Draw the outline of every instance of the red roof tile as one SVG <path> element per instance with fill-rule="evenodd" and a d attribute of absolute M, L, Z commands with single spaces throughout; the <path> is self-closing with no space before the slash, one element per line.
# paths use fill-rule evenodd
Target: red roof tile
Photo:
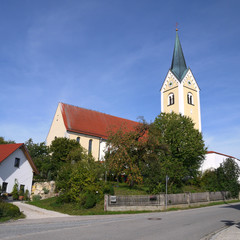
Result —
<path fill-rule="evenodd" d="M 82 134 L 99 137 L 107 139 L 109 130 L 119 128 L 122 126 L 127 129 L 131 130 L 140 123 L 133 121 L 121 118 L 103 113 L 66 104 L 61 102 L 61 109 L 66 129 L 70 131 Z"/>
<path fill-rule="evenodd" d="M 28 152 L 24 144 L 23 143 L 20 143 L 16 144 L 0 144 L 0 163 L 2 162 L 9 156 L 18 149 L 21 148 L 26 156 L 34 172 L 37 174 L 39 173 Z"/>

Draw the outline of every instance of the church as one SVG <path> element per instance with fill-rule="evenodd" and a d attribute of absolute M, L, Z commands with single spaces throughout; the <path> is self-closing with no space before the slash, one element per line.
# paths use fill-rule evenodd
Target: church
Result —
<path fill-rule="evenodd" d="M 59 103 L 46 140 L 46 145 L 50 145 L 53 140 L 57 137 L 65 137 L 77 140 L 88 152 L 92 154 L 96 161 L 103 161 L 105 155 L 106 143 L 108 135 L 108 131 L 113 128 L 116 129 L 122 126 L 129 130 L 133 129 L 139 123 L 130 120 L 83 108 L 63 103 Z M 196 80 L 190 68 L 186 64 L 182 48 L 178 34 L 178 29 L 176 29 L 176 35 L 172 60 L 171 66 L 161 87 L 161 112 L 169 113 L 173 112 L 187 116 L 193 120 L 195 128 L 202 132 L 201 120 L 200 97 L 200 89 Z M 204 163 L 201 169 L 203 171 L 210 168 L 216 168 L 225 160 L 227 155 L 220 153 L 211 151 L 206 154 L 206 157 Z M 230 157 L 236 160 L 240 166 L 240 161 L 234 157 Z"/>

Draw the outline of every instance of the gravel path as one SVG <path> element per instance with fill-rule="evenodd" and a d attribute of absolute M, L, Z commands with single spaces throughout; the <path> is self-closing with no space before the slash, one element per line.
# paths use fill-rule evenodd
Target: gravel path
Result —
<path fill-rule="evenodd" d="M 37 219 L 48 218 L 65 217 L 69 217 L 70 215 L 59 213 L 57 212 L 44 209 L 31 205 L 27 204 L 23 202 L 13 202 L 13 204 L 19 207 L 20 211 L 21 211 L 26 215 L 26 219 Z"/>

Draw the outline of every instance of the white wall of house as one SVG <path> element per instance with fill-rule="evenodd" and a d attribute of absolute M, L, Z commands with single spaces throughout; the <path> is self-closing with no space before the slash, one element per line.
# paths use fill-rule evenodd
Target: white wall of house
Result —
<path fill-rule="evenodd" d="M 33 175 L 33 171 L 31 166 L 25 155 L 21 149 L 18 149 L 14 152 L 3 161 L 0 164 L 0 183 L 1 187 L 3 182 L 4 182 L 8 183 L 6 192 L 11 193 L 13 189 L 13 187 L 15 183 L 15 179 L 16 179 L 18 183 L 20 189 L 20 185 L 25 185 L 24 189 L 26 190 L 28 189 L 31 193 Z M 20 158 L 20 163 L 18 168 L 14 166 L 15 162 L 15 158 Z"/>
<path fill-rule="evenodd" d="M 203 172 L 208 169 L 217 169 L 220 165 L 222 163 L 228 158 L 230 157 L 219 153 L 208 153 L 205 155 L 205 159 L 201 167 L 201 171 Z M 240 168 L 240 161 L 237 159 L 232 157 L 239 166 Z"/>

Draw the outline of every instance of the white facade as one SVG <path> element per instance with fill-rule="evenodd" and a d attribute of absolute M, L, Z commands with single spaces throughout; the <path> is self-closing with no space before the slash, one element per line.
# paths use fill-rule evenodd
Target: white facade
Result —
<path fill-rule="evenodd" d="M 240 160 L 234 157 L 220 153 L 211 151 L 210 151 L 205 155 L 205 159 L 201 167 L 201 171 L 204 172 L 205 170 L 212 169 L 217 169 L 220 165 L 222 163 L 228 158 L 232 158 L 239 166 L 240 168 Z"/>
<path fill-rule="evenodd" d="M 17 182 L 20 189 L 20 185 L 24 185 L 24 191 L 29 190 L 31 193 L 33 174 L 33 170 L 26 156 L 21 148 L 19 148 L 11 154 L 5 159 L 0 163 L 0 185 L 3 186 L 3 182 L 7 183 L 7 187 L 6 191 L 7 193 L 11 193 L 13 189 L 15 182 Z M 19 167 L 15 167 L 15 160 L 16 158 L 20 158 Z"/>

